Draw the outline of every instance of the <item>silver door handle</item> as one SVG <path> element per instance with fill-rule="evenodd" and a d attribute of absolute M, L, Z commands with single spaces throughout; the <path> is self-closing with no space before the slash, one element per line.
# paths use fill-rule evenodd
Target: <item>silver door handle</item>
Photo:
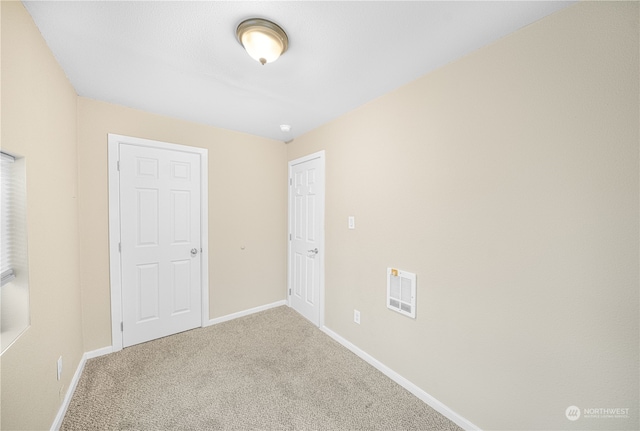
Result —
<path fill-rule="evenodd" d="M 192 257 L 193 257 L 197 255 L 198 251 L 196 248 L 192 248 L 190 252 Z"/>
<path fill-rule="evenodd" d="M 318 254 L 318 248 L 314 248 L 316 249 L 308 250 L 308 253 L 311 253 Z"/>

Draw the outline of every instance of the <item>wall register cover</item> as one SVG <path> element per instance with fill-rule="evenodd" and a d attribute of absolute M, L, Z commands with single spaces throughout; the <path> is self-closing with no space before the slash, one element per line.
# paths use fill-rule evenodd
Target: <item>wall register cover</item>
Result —
<path fill-rule="evenodd" d="M 387 268 L 387 307 L 393 310 L 415 319 L 416 297 L 416 274 L 392 268 Z"/>

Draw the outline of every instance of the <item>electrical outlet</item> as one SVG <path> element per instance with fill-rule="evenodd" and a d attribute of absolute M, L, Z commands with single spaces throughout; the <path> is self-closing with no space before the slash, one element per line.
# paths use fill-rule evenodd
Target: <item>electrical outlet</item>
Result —
<path fill-rule="evenodd" d="M 348 219 L 348 228 L 351 229 L 355 229 L 355 217 L 353 216 L 349 216 Z"/>
<path fill-rule="evenodd" d="M 360 324 L 360 311 L 354 309 L 354 322 L 358 324 Z"/>
<path fill-rule="evenodd" d="M 62 356 L 60 356 L 57 361 L 57 380 L 59 381 L 61 378 L 63 362 Z"/>

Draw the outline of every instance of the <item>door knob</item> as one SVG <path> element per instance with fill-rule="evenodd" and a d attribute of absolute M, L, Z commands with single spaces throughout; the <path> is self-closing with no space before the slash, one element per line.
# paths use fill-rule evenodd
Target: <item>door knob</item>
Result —
<path fill-rule="evenodd" d="M 318 254 L 318 248 L 314 248 L 316 249 L 308 250 L 309 254 L 310 253 Z"/>
<path fill-rule="evenodd" d="M 192 257 L 196 256 L 198 252 L 197 248 L 192 248 L 190 252 Z"/>

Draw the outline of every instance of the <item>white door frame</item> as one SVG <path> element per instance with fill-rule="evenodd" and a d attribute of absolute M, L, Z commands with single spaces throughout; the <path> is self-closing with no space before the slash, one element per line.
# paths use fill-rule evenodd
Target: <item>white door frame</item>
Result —
<path fill-rule="evenodd" d="M 111 318 L 112 348 L 114 352 L 123 349 L 123 335 L 121 330 L 122 316 L 122 278 L 119 246 L 120 240 L 120 205 L 119 152 L 119 144 L 128 144 L 159 149 L 173 150 L 198 154 L 200 158 L 201 168 L 201 241 L 202 246 L 201 265 L 201 311 L 202 317 L 201 326 L 205 327 L 209 320 L 208 257 L 208 150 L 206 149 L 114 134 L 108 134 L 108 178 L 109 214 L 109 240 L 110 274 Z"/>
<path fill-rule="evenodd" d="M 291 299 L 292 285 L 291 272 L 292 268 L 291 257 L 292 220 L 291 215 L 293 206 L 292 203 L 292 166 L 308 161 L 319 158 L 323 181 L 322 188 L 322 219 L 320 225 L 319 252 L 317 256 L 320 260 L 319 289 L 319 328 L 324 327 L 325 307 L 324 309 L 325 295 L 325 204 L 326 198 L 325 155 L 325 151 L 322 150 L 288 162 L 288 179 L 289 183 L 288 190 L 288 230 L 287 253 L 287 305 L 291 307 Z"/>

